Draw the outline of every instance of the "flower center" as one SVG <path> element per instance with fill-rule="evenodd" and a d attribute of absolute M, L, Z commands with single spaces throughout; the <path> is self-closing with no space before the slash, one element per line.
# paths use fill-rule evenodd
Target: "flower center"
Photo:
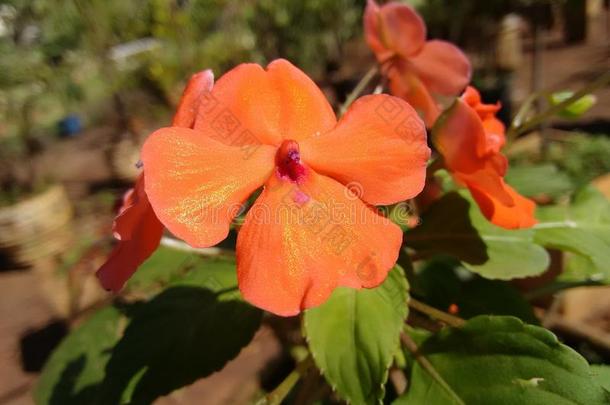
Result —
<path fill-rule="evenodd" d="M 306 169 L 301 162 L 300 157 L 299 146 L 297 142 L 293 140 L 285 140 L 280 146 L 276 154 L 275 161 L 278 173 L 280 177 L 296 182 L 300 181 L 305 174 Z"/>

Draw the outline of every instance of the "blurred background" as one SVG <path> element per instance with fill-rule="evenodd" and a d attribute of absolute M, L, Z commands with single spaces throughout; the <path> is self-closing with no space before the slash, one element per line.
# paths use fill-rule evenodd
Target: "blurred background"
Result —
<path fill-rule="evenodd" d="M 196 71 L 212 67 L 217 77 L 240 62 L 266 63 L 280 56 L 288 59 L 312 76 L 336 108 L 375 62 L 362 37 L 363 0 L 131 0 L 1 0 L 0 11 L 0 405 L 32 403 L 30 391 L 49 352 L 90 309 L 110 298 L 97 284 L 94 274 L 112 247 L 111 224 L 120 198 L 136 177 L 139 146 L 151 131 L 169 123 L 187 78 Z M 474 82 L 488 102 L 502 101 L 501 116 L 507 123 L 532 92 L 550 91 L 535 108 L 544 108 L 583 86 L 610 69 L 610 16 L 607 0 L 492 0 L 488 1 L 412 0 L 428 24 L 429 37 L 448 39 L 467 51 L 475 68 Z M 577 110 L 566 111 L 539 130 L 521 137 L 506 152 L 517 165 L 506 178 L 522 192 L 542 203 L 559 200 L 579 186 L 592 182 L 609 197 L 610 191 L 610 86 L 595 92 L 596 102 L 583 114 Z M 264 327 L 252 344 L 224 370 L 158 403 L 199 403 L 202 394 L 208 403 L 241 403 L 236 393 L 260 390 L 260 374 L 266 364 L 281 358 L 278 339 Z M 557 323 L 547 327 L 565 334 L 585 356 L 608 359 L 610 351 L 610 293 L 605 288 L 582 291 L 574 290 L 562 302 Z M 148 266 L 167 265 L 169 259 L 161 254 L 154 257 Z M 528 289 L 527 279 L 517 287 Z"/>

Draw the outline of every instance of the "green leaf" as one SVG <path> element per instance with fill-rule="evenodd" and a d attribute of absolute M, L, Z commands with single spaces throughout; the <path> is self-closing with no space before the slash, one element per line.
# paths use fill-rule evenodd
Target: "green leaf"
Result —
<path fill-rule="evenodd" d="M 47 362 L 43 370 L 34 393 L 35 403 L 40 404 L 56 404 L 69 405 L 92 404 L 99 395 L 100 389 L 100 384 L 104 377 L 104 368 L 110 356 L 110 351 L 120 337 L 120 325 L 121 313 L 115 307 L 107 307 L 98 311 L 76 329 L 69 334 L 55 350 Z"/>
<path fill-rule="evenodd" d="M 596 270 L 596 266 L 589 257 L 573 253 L 568 252 L 564 257 L 565 265 L 563 272 L 558 277 L 558 282 L 563 282 L 574 283 L 591 281 L 600 285 L 608 284 L 608 280 Z"/>
<path fill-rule="evenodd" d="M 320 306 L 306 311 L 304 317 L 305 334 L 312 354 L 316 364 L 330 384 L 342 398 L 353 404 L 368 404 L 379 403 L 384 395 L 384 387 L 392 360 L 399 346 L 399 337 L 408 313 L 408 285 L 402 269 L 397 266 L 390 272 L 382 285 L 376 288 L 357 290 L 349 288 L 337 288 L 327 302 Z"/>
<path fill-rule="evenodd" d="M 235 262 L 223 260 L 211 260 L 202 268 L 192 272 L 148 302 L 140 305 L 133 313 L 133 317 L 123 336 L 114 349 L 106 370 L 106 376 L 102 387 L 101 404 L 115 404 L 128 402 L 134 404 L 147 404 L 159 397 L 219 370 L 249 343 L 260 324 L 262 312 L 242 301 L 236 286 Z"/>
<path fill-rule="evenodd" d="M 555 165 L 551 164 L 543 164 L 532 166 L 511 166 L 505 178 L 507 182 L 517 190 L 520 194 L 531 197 L 534 196 L 541 196 L 545 195 L 554 198 L 568 193 L 573 189 L 573 185 L 569 176 L 563 172 L 559 171 Z"/>
<path fill-rule="evenodd" d="M 577 100 L 556 114 L 561 117 L 568 119 L 575 119 L 582 116 L 596 104 L 597 100 L 596 96 L 592 94 L 588 94 Z M 570 91 L 560 91 L 552 94 L 549 98 L 550 104 L 554 106 L 568 99 L 574 95 L 574 92 Z"/>
<path fill-rule="evenodd" d="M 419 348 L 421 353 L 465 404 L 504 404 L 508 405 L 585 404 L 590 405 L 609 404 L 610 396 L 593 377 L 593 373 L 585 359 L 572 349 L 560 343 L 552 333 L 540 327 L 525 324 L 513 317 L 480 316 L 472 319 L 460 328 L 446 328 L 426 340 Z M 447 393 L 419 364 L 415 364 L 409 377 L 410 388 L 395 404 L 423 404 L 432 403 L 436 405 L 453 404 L 457 403 Z"/>
<path fill-rule="evenodd" d="M 205 262 L 205 258 L 196 254 L 160 246 L 151 257 L 142 264 L 127 283 L 126 288 L 130 291 L 147 291 L 156 287 L 160 287 L 165 286 L 171 282 L 177 280 L 189 271 Z"/>
<path fill-rule="evenodd" d="M 190 383 L 219 369 L 229 360 L 235 357 L 250 340 L 260 324 L 261 312 L 243 302 L 236 287 L 235 262 L 230 260 L 196 259 L 204 266 L 180 279 L 180 273 L 166 272 L 174 281 L 169 288 L 150 301 L 125 306 L 124 311 L 132 320 L 121 339 L 121 331 L 128 322 L 115 307 L 109 307 L 101 310 L 68 336 L 51 357 L 44 370 L 35 394 L 37 403 L 52 403 L 65 404 L 150 403 L 157 397 Z M 171 255 L 165 256 L 166 267 L 178 268 L 171 259 L 177 257 Z"/>
<path fill-rule="evenodd" d="M 405 234 L 405 242 L 407 247 L 415 249 L 421 255 L 426 257 L 438 254 L 446 254 L 461 260 L 468 269 L 486 278 L 493 279 L 508 279 L 538 275 L 545 271 L 549 263 L 549 256 L 543 247 L 534 244 L 534 233 L 533 229 L 508 230 L 495 226 L 485 219 L 474 202 L 455 192 L 445 195 L 430 207 L 422 219 L 422 224 Z"/>
<path fill-rule="evenodd" d="M 594 378 L 606 391 L 610 392 L 610 365 L 592 365 L 591 370 Z"/>
<path fill-rule="evenodd" d="M 537 212 L 540 223 L 535 226 L 535 241 L 544 246 L 571 252 L 576 255 L 575 264 L 571 266 L 572 273 L 568 272 L 562 278 L 572 280 L 584 277 L 601 281 L 610 282 L 610 202 L 598 191 L 590 186 L 585 188 L 576 195 L 571 205 L 567 206 L 540 207 Z"/>

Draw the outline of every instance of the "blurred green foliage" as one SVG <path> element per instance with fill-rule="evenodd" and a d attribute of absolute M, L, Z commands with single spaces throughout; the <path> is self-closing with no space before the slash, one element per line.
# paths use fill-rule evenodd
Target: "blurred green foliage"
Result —
<path fill-rule="evenodd" d="M 610 138 L 605 134 L 597 134 L 572 132 L 557 135 L 552 137 L 547 153 L 542 154 L 539 150 L 522 151 L 519 155 L 511 157 L 510 170 L 505 179 L 522 193 L 528 196 L 534 196 L 544 194 L 555 199 L 579 189 L 588 184 L 593 180 L 610 172 Z"/>
<path fill-rule="evenodd" d="M 7 124 L 0 128 L 0 138 L 7 134 L 22 132 L 25 123 L 16 122 L 14 110 L 27 103 L 34 103 L 33 109 L 43 110 L 28 115 L 27 120 L 47 121 L 46 126 L 67 112 L 95 110 L 92 105 L 106 103 L 110 96 L 136 89 L 171 107 L 176 102 L 185 81 L 193 73 L 205 68 L 212 68 L 218 75 L 236 64 L 247 61 L 265 63 L 279 57 L 287 58 L 314 76 L 322 77 L 329 67 L 341 63 L 345 43 L 360 36 L 364 0 L 251 1 L 247 0 L 8 0 L 3 3 L 0 15 L 3 32 L 0 37 L 0 111 Z M 129 47 L 142 38 L 154 46 L 139 50 Z M 40 108 L 45 98 L 52 98 L 51 108 Z"/>
<path fill-rule="evenodd" d="M 329 64 L 337 64 L 341 61 L 343 52 L 342 47 L 345 42 L 361 33 L 361 16 L 364 5 L 363 0 L 312 0 L 297 2 L 286 0 L 275 1 L 265 0 L 254 2 L 244 0 L 222 1 L 200 0 L 184 1 L 179 8 L 175 0 L 152 0 L 150 4 L 153 10 L 151 34 L 162 41 L 162 46 L 150 54 L 146 62 L 146 73 L 165 92 L 177 92 L 171 87 L 179 84 L 192 73 L 205 67 L 211 68 L 218 73 L 226 70 L 237 63 L 251 61 L 263 64 L 280 57 L 287 58 L 311 74 L 320 77 L 326 70 Z"/>
<path fill-rule="evenodd" d="M 601 135 L 581 134 L 576 133 L 572 134 L 562 142 L 557 142 L 552 145 L 549 152 L 548 160 L 553 163 L 572 178 L 577 187 L 581 187 L 587 184 L 592 180 L 604 174 L 610 173 L 610 140 L 607 136 Z"/>
<path fill-rule="evenodd" d="M 521 193 L 527 196 L 534 197 L 544 195 L 556 201 L 587 185 L 593 180 L 610 172 L 610 138 L 605 134 L 597 134 L 574 132 L 559 132 L 552 135 L 547 149 L 543 154 L 537 147 L 521 151 L 510 158 L 510 168 L 505 180 Z"/>

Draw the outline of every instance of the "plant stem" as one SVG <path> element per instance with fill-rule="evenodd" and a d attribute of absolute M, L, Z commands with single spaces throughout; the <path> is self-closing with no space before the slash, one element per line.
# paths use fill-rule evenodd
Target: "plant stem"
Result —
<path fill-rule="evenodd" d="M 320 374 L 313 372 L 307 372 L 303 379 L 298 391 L 296 391 L 293 401 L 294 405 L 304 405 L 312 403 L 316 400 L 315 395 L 318 392 L 321 385 L 319 379 L 320 381 Z"/>
<path fill-rule="evenodd" d="M 304 360 L 300 362 L 292 372 L 272 391 L 256 402 L 256 405 L 279 405 L 290 392 L 302 376 L 305 375 L 308 370 L 313 364 L 313 359 L 310 353 Z"/>
<path fill-rule="evenodd" d="M 530 130 L 536 127 L 542 122 L 568 107 L 575 102 L 579 100 L 583 97 L 597 89 L 602 87 L 610 82 L 610 71 L 607 71 L 592 82 L 565 100 L 551 107 L 539 114 L 538 114 L 523 124 L 513 129 L 510 136 L 517 136 Z"/>
<path fill-rule="evenodd" d="M 360 95 L 372 79 L 377 73 L 378 69 L 377 64 L 371 68 L 366 73 L 347 97 L 344 103 L 341 105 L 339 113 L 342 116 L 346 112 L 349 107 Z"/>
<path fill-rule="evenodd" d="M 409 306 L 414 309 L 429 316 L 430 317 L 443 322 L 450 326 L 457 327 L 461 327 L 466 322 L 460 318 L 439 310 L 435 308 L 417 300 L 411 297 L 409 301 Z"/>
<path fill-rule="evenodd" d="M 506 133 L 506 139 L 512 140 L 516 135 L 515 131 L 522 125 L 528 112 L 530 111 L 532 105 L 536 99 L 542 96 L 542 93 L 538 92 L 529 95 L 520 107 L 517 113 L 512 120 L 511 124 Z"/>
<path fill-rule="evenodd" d="M 524 298 L 529 301 L 542 297 L 554 294 L 563 290 L 571 288 L 581 287 L 596 286 L 600 286 L 604 285 L 602 282 L 593 280 L 586 280 L 582 281 L 574 281 L 570 282 L 566 281 L 564 282 L 560 281 L 552 283 L 536 289 L 530 291 L 524 294 Z"/>
<path fill-rule="evenodd" d="M 465 405 L 464 401 L 462 400 L 436 370 L 426 357 L 422 355 L 413 339 L 406 332 L 402 332 L 400 337 L 403 344 L 409 351 L 413 355 L 415 359 L 426 372 L 459 404 Z"/>

